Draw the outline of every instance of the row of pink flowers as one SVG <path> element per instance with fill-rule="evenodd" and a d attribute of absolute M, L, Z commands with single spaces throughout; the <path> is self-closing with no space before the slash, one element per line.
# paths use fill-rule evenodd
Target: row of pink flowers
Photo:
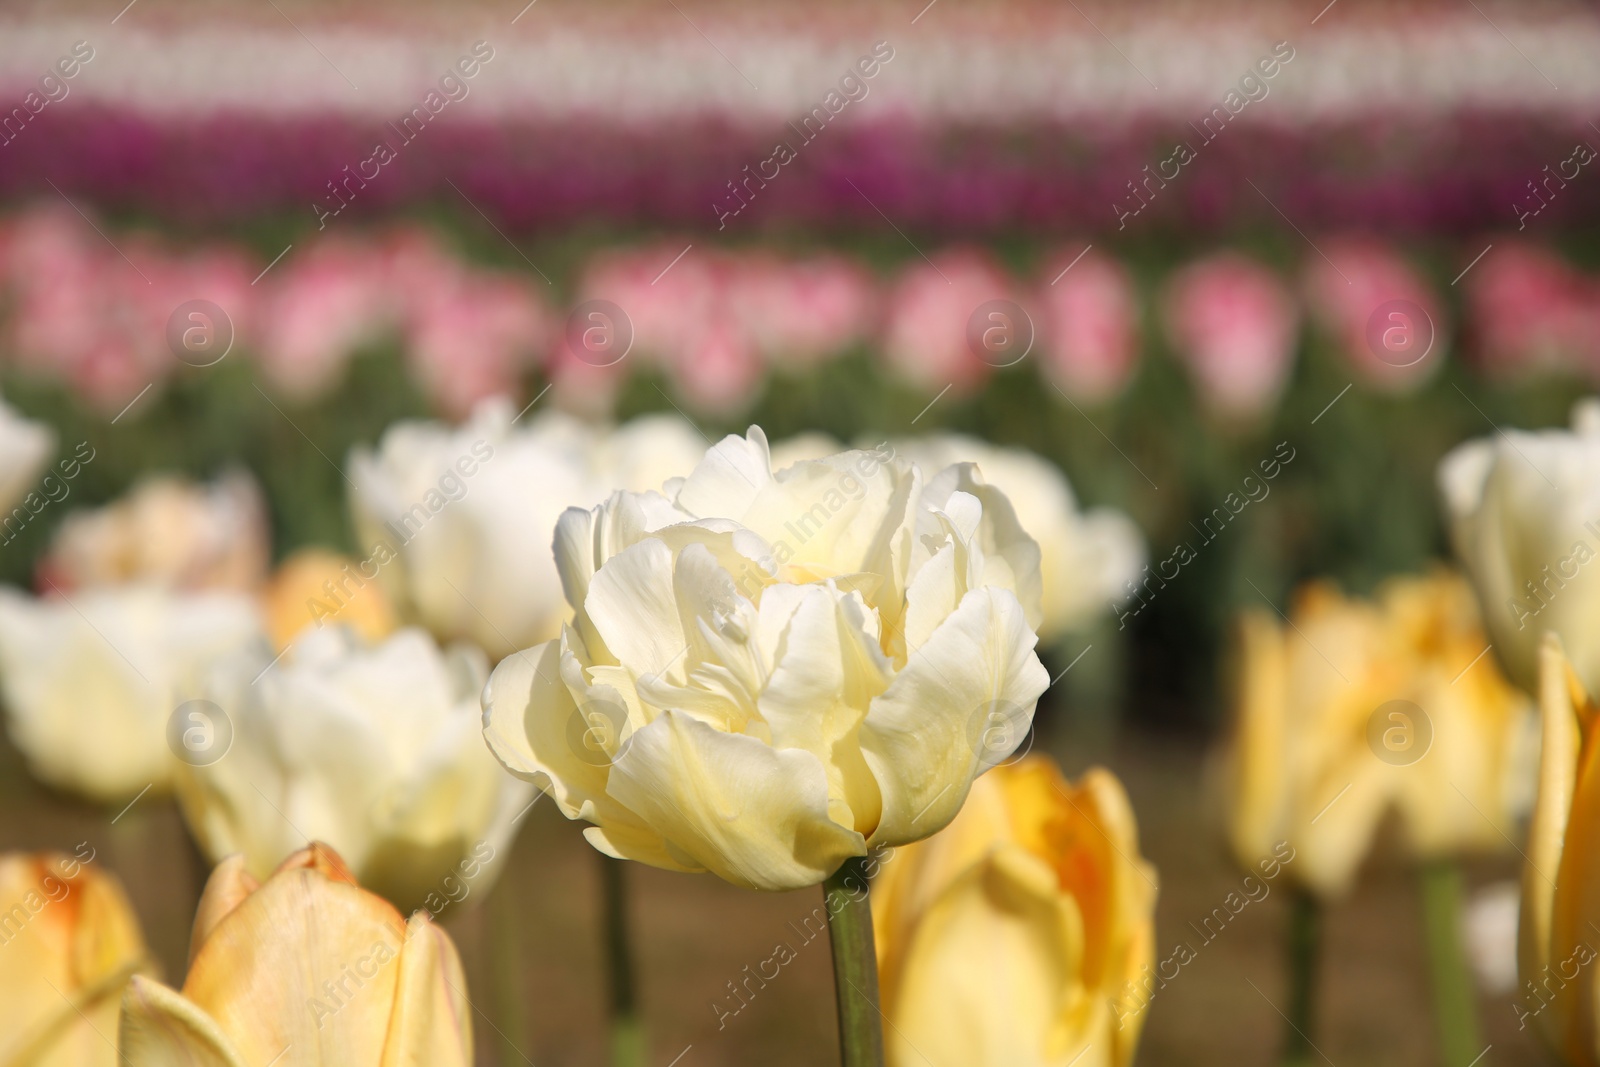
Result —
<path fill-rule="evenodd" d="M 310 402 L 338 385 L 354 352 L 397 338 L 413 379 L 444 413 L 458 416 L 489 394 L 518 394 L 541 371 L 567 405 L 603 412 L 634 365 L 658 367 L 682 402 L 700 412 L 733 414 L 756 398 L 773 369 L 796 371 L 863 346 L 878 353 L 893 374 L 929 392 L 975 390 L 1002 367 L 1031 362 L 1074 403 L 1102 404 L 1117 398 L 1134 376 L 1152 318 L 1209 408 L 1228 416 L 1269 410 L 1287 383 L 1306 317 L 1345 355 L 1354 376 L 1375 390 L 1402 392 L 1425 382 L 1453 349 L 1441 292 L 1393 246 L 1365 236 L 1321 239 L 1297 282 L 1243 254 L 1225 250 L 1191 262 L 1165 278 L 1148 317 L 1129 269 L 1101 249 L 1068 244 L 1022 279 L 978 249 L 956 247 L 913 259 L 886 281 L 842 255 L 798 257 L 677 242 L 599 253 L 579 272 L 567 302 L 536 272 L 491 270 L 465 261 L 428 232 L 404 227 L 365 237 L 304 235 L 272 264 L 228 244 L 179 251 L 146 234 L 108 231 L 63 206 L 21 214 L 0 228 L 0 282 L 4 295 L 3 354 L 24 370 L 65 382 L 101 410 L 115 413 L 148 386 L 184 369 L 175 349 L 190 322 L 199 323 L 255 361 L 267 386 L 293 402 Z M 1600 375 L 1600 284 L 1542 247 L 1499 241 L 1460 284 L 1473 358 L 1487 373 L 1504 376 L 1536 370 Z M 198 299 L 222 308 L 226 323 L 176 315 L 175 309 Z"/>

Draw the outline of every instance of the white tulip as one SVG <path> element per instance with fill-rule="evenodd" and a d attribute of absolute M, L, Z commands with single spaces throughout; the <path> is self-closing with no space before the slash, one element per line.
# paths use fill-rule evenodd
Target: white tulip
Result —
<path fill-rule="evenodd" d="M 468 639 L 497 658 L 556 635 L 567 613 L 550 547 L 550 532 L 564 507 L 596 505 L 615 489 L 644 489 L 688 472 L 705 452 L 705 441 L 685 422 L 675 417 L 645 417 L 610 432 L 593 428 L 559 412 L 546 412 L 513 426 L 516 413 L 507 402 L 484 403 L 469 421 L 456 429 L 429 422 L 402 423 L 388 429 L 376 452 L 358 448 L 351 458 L 352 506 L 360 539 L 370 552 L 362 573 L 377 573 L 403 614 L 433 631 L 441 640 Z"/>
<path fill-rule="evenodd" d="M 1529 692 L 1534 691 L 1540 637 L 1546 630 L 1558 633 L 1581 680 L 1592 691 L 1600 691 L 1600 555 L 1600 401 L 1588 400 L 1575 407 L 1572 430 L 1508 431 L 1468 442 L 1451 451 L 1440 464 L 1438 477 L 1454 547 L 1476 589 L 1491 641 L 1512 679 Z"/>
<path fill-rule="evenodd" d="M 108 802 L 134 795 L 147 786 L 167 787 L 175 760 L 166 737 L 170 719 L 181 703 L 198 695 L 206 670 L 215 662 L 258 639 L 261 625 L 255 603 L 239 595 L 220 593 L 179 594 L 155 587 L 135 585 L 85 591 L 66 597 L 36 598 L 0 589 L 0 688 L 6 700 L 9 734 L 40 781 Z"/>
<path fill-rule="evenodd" d="M 28 489 L 56 447 L 56 435 L 46 424 L 24 418 L 10 405 L 0 401 L 0 512 L 9 511 L 23 499 Z M 47 499 L 41 493 L 39 499 Z"/>
<path fill-rule="evenodd" d="M 889 444 L 893 451 L 930 472 L 958 463 L 975 463 L 984 480 L 1005 494 L 1024 530 L 1039 543 L 1043 618 L 1038 632 L 1046 642 L 1084 624 L 1126 596 L 1125 584 L 1136 580 L 1145 562 L 1145 544 L 1139 529 L 1126 514 L 1111 508 L 1080 510 L 1069 481 L 1056 465 L 1025 448 L 1000 446 L 966 435 L 938 434 L 895 440 Z M 816 433 L 806 433 L 772 444 L 773 468 L 780 470 L 798 461 L 818 459 L 841 448 L 831 437 Z M 873 443 L 862 438 L 857 447 L 871 447 Z"/>
<path fill-rule="evenodd" d="M 1043 621 L 1038 632 L 1047 641 L 1082 625 L 1126 596 L 1125 584 L 1136 579 L 1145 563 L 1145 545 L 1139 529 L 1127 515 L 1110 507 L 1080 511 L 1068 480 L 1057 466 L 1027 449 L 997 446 L 970 436 L 940 434 L 892 442 L 896 451 L 928 470 L 963 462 L 975 463 L 986 482 L 1001 490 L 1014 507 L 1022 527 L 1040 544 Z"/>
<path fill-rule="evenodd" d="M 345 626 L 306 630 L 275 664 L 266 648 L 237 656 L 214 670 L 208 696 L 232 726 L 232 746 L 220 760 L 179 769 L 178 794 L 186 819 L 205 852 L 215 861 L 242 852 L 251 875 L 263 879 L 286 857 L 315 840 L 341 852 L 361 883 L 385 895 L 405 910 L 423 906 L 434 912 L 462 886 L 475 891 L 488 888 L 479 871 L 496 871 L 518 815 L 531 802 L 534 790 L 502 771 L 481 742 L 478 699 L 488 670 L 482 651 L 464 644 L 442 651 L 423 630 L 405 629 L 378 645 L 367 645 Z"/>
<path fill-rule="evenodd" d="M 959 811 L 973 779 L 1021 743 L 1048 678 L 1034 651 L 1039 608 L 1038 547 L 1020 527 L 1006 498 L 966 464 L 930 476 L 887 452 L 852 451 L 773 472 L 765 436 L 753 426 L 746 437 L 726 437 L 687 478 L 667 482 L 662 493 L 618 493 L 592 511 L 568 510 L 556 528 L 555 555 L 575 617 L 560 637 L 502 661 L 485 690 L 485 733 L 495 753 L 511 771 L 547 789 L 568 817 L 592 822 L 585 836 L 604 853 L 674 870 L 708 870 L 737 885 L 774 890 L 815 884 L 869 846 L 902 844 L 937 832 Z"/>

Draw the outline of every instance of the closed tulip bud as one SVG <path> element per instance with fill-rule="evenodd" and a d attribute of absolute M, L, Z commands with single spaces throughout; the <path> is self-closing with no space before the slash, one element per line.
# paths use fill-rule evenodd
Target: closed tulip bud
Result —
<path fill-rule="evenodd" d="M 1052 761 L 1034 757 L 992 770 L 974 783 L 966 805 L 949 826 L 929 839 L 897 849 L 882 859 L 872 898 L 882 1006 L 886 1019 L 886 1062 L 892 1067 L 1056 1067 L 1079 1062 L 1118 1067 L 1132 1062 L 1142 1024 L 1144 1002 L 1130 995 L 1139 976 L 1153 963 L 1155 886 L 1154 870 L 1140 857 L 1136 823 L 1125 792 L 1113 774 L 1094 768 L 1075 784 L 1066 782 Z"/>
<path fill-rule="evenodd" d="M 265 882 L 257 883 L 238 857 L 225 861 L 211 874 L 192 933 L 190 964 L 181 991 L 145 978 L 134 978 L 122 999 L 120 1033 L 122 1062 L 130 1067 L 166 1067 L 178 1063 L 242 1067 L 272 1063 L 337 1064 L 353 1067 L 468 1067 L 472 1062 L 471 1017 L 464 976 L 453 942 L 421 911 L 406 920 L 385 900 L 360 888 L 337 855 L 323 845 L 313 845 L 289 857 Z"/>
<path fill-rule="evenodd" d="M 126 982 L 137 972 L 151 967 L 134 913 L 115 878 L 92 867 L 94 852 L 83 844 L 74 855 L 9 853 L 0 857 L 0 1063 L 15 1067 L 111 1067 L 119 1063 L 115 1040 L 118 1005 Z"/>
<path fill-rule="evenodd" d="M 689 477 L 666 482 L 665 493 L 619 493 L 592 512 L 569 509 L 556 527 L 555 556 L 574 615 L 560 638 L 501 661 L 485 690 L 485 734 L 495 755 L 514 773 L 547 789 L 566 816 L 592 823 L 585 836 L 605 853 L 675 870 L 707 870 L 741 886 L 779 891 L 821 883 L 849 857 L 928 836 L 954 818 L 973 779 L 1021 744 L 1048 678 L 1034 651 L 1039 613 L 1039 552 L 1004 495 L 966 464 L 927 473 L 888 450 L 845 452 L 773 472 L 765 436 L 756 426 L 715 446 Z"/>
<path fill-rule="evenodd" d="M 1536 685 L 1539 640 L 1545 631 L 1558 632 L 1585 687 L 1600 692 L 1600 564 L 1600 462 L 1600 402 L 1590 398 L 1573 409 L 1573 430 L 1510 431 L 1465 443 L 1447 454 L 1437 472 L 1454 549 L 1475 587 L 1495 650 L 1513 680 L 1531 693 Z"/>
<path fill-rule="evenodd" d="M 1483 653 L 1487 645 L 1469 588 L 1459 578 L 1442 572 L 1427 577 L 1391 579 L 1370 602 L 1345 597 L 1328 582 L 1312 583 L 1298 591 L 1287 627 L 1266 611 L 1249 611 L 1240 619 L 1233 730 L 1221 763 L 1230 841 L 1239 863 L 1253 867 L 1286 842 L 1296 857 L 1287 867 L 1293 878 L 1319 895 L 1339 895 L 1349 888 L 1387 812 L 1397 811 L 1408 847 L 1419 859 L 1505 847 L 1517 817 L 1526 807 L 1533 751 L 1531 706 Z"/>

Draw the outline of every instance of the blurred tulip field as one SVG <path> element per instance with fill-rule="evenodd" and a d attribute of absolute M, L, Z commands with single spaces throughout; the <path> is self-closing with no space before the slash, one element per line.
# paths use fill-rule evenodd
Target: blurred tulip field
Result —
<path fill-rule="evenodd" d="M 0 14 L 0 1067 L 399 1065 L 1126 1067 L 1133 1064 L 1600 1065 L 1596 719 L 1600 703 L 1600 263 L 1600 21 L 1585 3 L 1042 3 L 1037 0 L 435 3 L 29 0 Z"/>

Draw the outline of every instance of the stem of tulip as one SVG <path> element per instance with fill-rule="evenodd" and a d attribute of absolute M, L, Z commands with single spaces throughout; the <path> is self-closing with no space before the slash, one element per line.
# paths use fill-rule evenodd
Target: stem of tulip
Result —
<path fill-rule="evenodd" d="M 1478 1061 L 1484 1051 L 1480 1038 L 1474 990 L 1463 947 L 1461 929 L 1462 887 L 1460 872 L 1455 864 L 1445 859 L 1425 863 L 1420 871 L 1421 891 L 1436 1022 L 1444 1067 L 1465 1067 Z"/>
<path fill-rule="evenodd" d="M 605 945 L 608 968 L 611 1015 L 611 1047 L 613 1067 L 642 1067 L 647 1060 L 643 1028 L 637 1010 L 627 908 L 627 893 L 624 864 L 628 862 L 597 854 L 600 858 L 604 915 Z"/>
<path fill-rule="evenodd" d="M 884 1062 L 882 1029 L 879 1002 L 877 966 L 864 856 L 848 859 L 823 885 L 828 916 L 838 1011 L 842 1067 L 882 1067 Z"/>
<path fill-rule="evenodd" d="M 1287 967 L 1290 986 L 1286 1022 L 1284 1064 L 1288 1067 L 1304 1067 L 1320 1060 L 1313 1041 L 1317 968 L 1320 952 L 1321 905 L 1311 893 L 1299 888 L 1290 891 L 1290 906 Z"/>
<path fill-rule="evenodd" d="M 497 884 L 491 890 L 487 901 L 488 921 L 486 925 L 481 915 L 472 916 L 481 934 L 487 924 L 487 952 L 490 971 L 493 977 L 492 1004 L 497 1021 L 494 1026 L 499 1043 L 498 1064 L 511 1067 L 525 1060 L 524 1048 L 528 1047 L 526 998 L 523 977 L 525 958 L 520 944 L 522 929 L 520 902 L 514 888 L 514 867 L 508 854 Z"/>

